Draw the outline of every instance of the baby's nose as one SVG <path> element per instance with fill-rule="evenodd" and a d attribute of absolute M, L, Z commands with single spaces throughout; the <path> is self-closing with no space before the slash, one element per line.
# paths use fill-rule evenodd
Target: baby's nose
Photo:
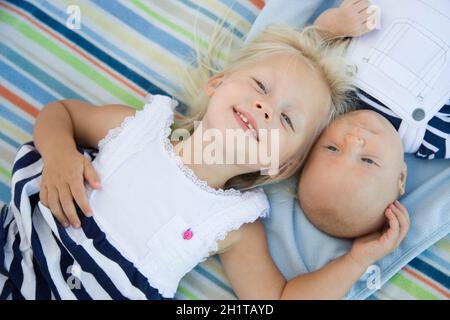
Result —
<path fill-rule="evenodd" d="M 345 137 L 345 141 L 347 145 L 358 147 L 364 147 L 365 143 L 365 140 L 362 138 L 352 134 L 346 134 Z"/>

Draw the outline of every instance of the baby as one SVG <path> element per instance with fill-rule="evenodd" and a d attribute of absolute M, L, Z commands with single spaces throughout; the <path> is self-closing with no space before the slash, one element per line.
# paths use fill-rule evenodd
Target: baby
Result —
<path fill-rule="evenodd" d="M 368 110 L 359 110 L 345 114 L 332 123 L 322 134 L 313 148 L 306 162 L 300 177 L 298 188 L 298 197 L 305 216 L 320 230 L 332 236 L 343 238 L 354 238 L 375 233 L 383 227 L 387 216 L 402 210 L 402 216 L 407 219 L 406 209 L 395 199 L 404 194 L 407 170 L 404 160 L 402 143 L 399 135 L 389 121 L 376 112 Z"/>
<path fill-rule="evenodd" d="M 410 2 L 415 10 L 384 0 L 376 0 L 381 9 L 382 28 L 374 31 L 375 24 L 370 23 L 373 12 L 368 1 L 344 0 L 338 8 L 329 9 L 316 19 L 315 24 L 323 27 L 338 36 L 359 37 L 349 52 L 348 58 L 357 65 L 355 107 L 363 110 L 352 112 L 341 117 L 322 134 L 307 161 L 299 181 L 298 196 L 305 215 L 317 228 L 330 235 L 345 238 L 354 238 L 375 232 L 383 226 L 387 217 L 398 208 L 407 211 L 395 200 L 405 192 L 406 169 L 402 152 L 413 153 L 422 159 L 449 158 L 450 125 L 448 121 L 450 107 L 448 83 L 445 79 L 450 63 L 443 63 L 433 79 L 423 80 L 433 82 L 433 87 L 429 83 L 424 88 L 404 83 L 400 70 L 405 64 L 410 70 L 423 69 L 432 74 L 428 62 L 438 60 L 440 52 L 436 51 L 433 55 L 415 55 L 416 59 L 403 59 L 398 65 L 399 55 L 406 56 L 405 48 L 417 52 L 431 49 L 425 48 L 419 31 L 422 27 L 435 30 L 441 42 L 448 42 L 448 35 L 443 32 L 450 23 L 449 19 L 435 13 L 418 1 Z M 414 20 L 414 27 L 408 29 L 408 37 L 397 38 L 396 46 L 385 43 L 401 19 Z M 377 56 L 378 47 L 383 49 L 383 54 L 391 59 L 391 65 L 385 67 L 385 61 Z M 450 8 L 448 2 L 438 1 L 432 4 L 444 11 Z M 432 15 L 434 23 L 429 22 Z"/>

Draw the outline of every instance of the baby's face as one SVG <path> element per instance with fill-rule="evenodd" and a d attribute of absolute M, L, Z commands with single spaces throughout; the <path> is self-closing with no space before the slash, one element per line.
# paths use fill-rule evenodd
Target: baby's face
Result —
<path fill-rule="evenodd" d="M 399 195 L 403 194 L 406 176 L 406 167 L 404 163 L 402 143 L 398 134 L 390 123 L 382 116 L 372 111 L 361 110 L 345 114 L 335 121 L 325 130 L 312 150 L 300 178 L 298 192 L 300 204 L 309 220 L 321 230 L 333 236 L 353 238 L 374 231 L 382 226 L 384 222 L 384 212 L 387 206 L 395 200 Z"/>

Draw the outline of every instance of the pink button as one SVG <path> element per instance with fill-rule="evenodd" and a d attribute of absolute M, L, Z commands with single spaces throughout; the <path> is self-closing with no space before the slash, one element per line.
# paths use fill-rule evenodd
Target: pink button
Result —
<path fill-rule="evenodd" d="M 190 240 L 193 236 L 193 232 L 189 229 L 187 229 L 183 234 L 183 238 L 186 240 Z"/>

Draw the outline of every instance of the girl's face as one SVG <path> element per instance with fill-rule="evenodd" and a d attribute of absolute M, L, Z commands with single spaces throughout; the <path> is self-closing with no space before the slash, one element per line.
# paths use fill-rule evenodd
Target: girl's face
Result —
<path fill-rule="evenodd" d="M 258 171 L 267 166 L 267 157 L 278 157 L 277 161 L 280 166 L 291 157 L 297 154 L 300 149 L 312 135 L 319 122 L 325 117 L 329 110 L 331 102 L 328 86 L 319 73 L 311 68 L 302 57 L 295 56 L 291 54 L 274 54 L 255 63 L 246 65 L 231 72 L 217 75 L 209 80 L 206 87 L 206 92 L 210 97 L 208 108 L 202 122 L 203 130 L 214 128 L 223 135 L 223 153 L 245 156 L 247 160 L 245 164 L 238 164 L 244 168 L 243 173 Z M 234 131 L 236 135 L 246 139 L 246 144 L 234 144 L 234 150 L 230 150 L 230 140 L 226 134 L 227 129 Z M 258 153 L 257 163 L 251 162 L 249 155 Z"/>

